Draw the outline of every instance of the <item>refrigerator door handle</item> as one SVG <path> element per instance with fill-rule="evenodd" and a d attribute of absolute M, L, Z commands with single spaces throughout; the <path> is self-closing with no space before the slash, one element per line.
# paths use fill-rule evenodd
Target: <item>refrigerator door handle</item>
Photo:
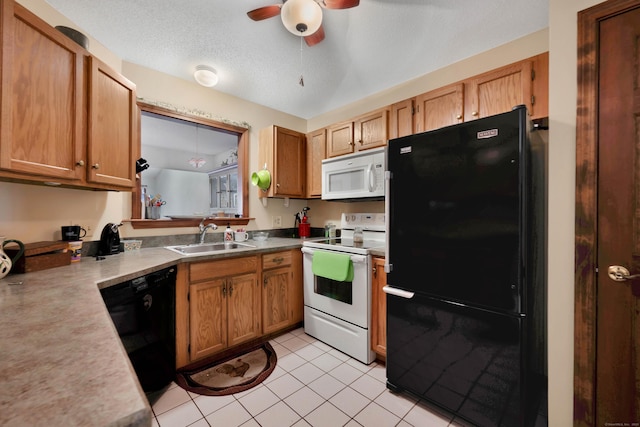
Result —
<path fill-rule="evenodd" d="M 393 270 L 393 266 L 390 259 L 389 243 L 390 221 L 390 209 L 391 211 L 390 202 L 390 182 L 392 175 L 390 171 L 385 171 L 385 229 L 387 238 L 385 240 L 385 255 L 386 253 L 384 269 L 385 273 L 389 273 Z"/>
<path fill-rule="evenodd" d="M 385 285 L 383 288 L 383 292 L 387 294 L 409 299 L 413 298 L 415 294 L 412 292 L 406 291 L 399 289 L 391 287 L 392 286 Z"/>

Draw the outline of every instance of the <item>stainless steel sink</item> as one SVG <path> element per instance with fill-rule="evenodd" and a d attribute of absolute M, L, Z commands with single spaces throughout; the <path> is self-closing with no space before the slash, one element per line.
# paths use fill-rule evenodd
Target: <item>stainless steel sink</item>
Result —
<path fill-rule="evenodd" d="M 165 248 L 183 255 L 201 255 L 211 253 L 215 253 L 230 250 L 238 249 L 255 248 L 256 246 L 251 244 L 235 242 L 231 242 L 227 243 L 215 243 L 193 244 L 188 245 L 166 246 Z"/>

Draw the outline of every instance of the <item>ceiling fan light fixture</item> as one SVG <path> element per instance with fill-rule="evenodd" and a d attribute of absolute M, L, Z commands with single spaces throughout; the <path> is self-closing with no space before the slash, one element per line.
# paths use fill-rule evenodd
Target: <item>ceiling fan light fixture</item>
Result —
<path fill-rule="evenodd" d="M 205 65 L 197 65 L 194 74 L 194 78 L 196 82 L 203 86 L 207 87 L 211 87 L 215 86 L 218 82 L 218 77 L 215 69 L 209 66 Z"/>
<path fill-rule="evenodd" d="M 299 36 L 308 36 L 313 34 L 320 28 L 322 21 L 322 10 L 319 4 L 314 0 L 287 0 L 283 5 L 281 11 L 281 19 L 286 29 L 293 34 Z"/>

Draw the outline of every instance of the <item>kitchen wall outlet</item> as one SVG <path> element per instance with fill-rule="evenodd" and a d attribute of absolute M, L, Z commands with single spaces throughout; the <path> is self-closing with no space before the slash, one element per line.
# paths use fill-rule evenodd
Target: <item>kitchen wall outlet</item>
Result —
<path fill-rule="evenodd" d="M 282 227 L 282 217 L 280 216 L 273 216 L 272 219 L 272 225 L 274 228 L 277 227 Z"/>

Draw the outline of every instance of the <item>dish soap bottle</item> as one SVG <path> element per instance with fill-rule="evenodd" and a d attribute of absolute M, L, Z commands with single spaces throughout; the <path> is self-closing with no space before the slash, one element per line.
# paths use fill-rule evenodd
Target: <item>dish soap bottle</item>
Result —
<path fill-rule="evenodd" d="M 225 243 L 228 243 L 233 241 L 233 231 L 231 227 L 230 228 L 230 223 L 228 223 L 224 233 L 224 239 Z"/>

